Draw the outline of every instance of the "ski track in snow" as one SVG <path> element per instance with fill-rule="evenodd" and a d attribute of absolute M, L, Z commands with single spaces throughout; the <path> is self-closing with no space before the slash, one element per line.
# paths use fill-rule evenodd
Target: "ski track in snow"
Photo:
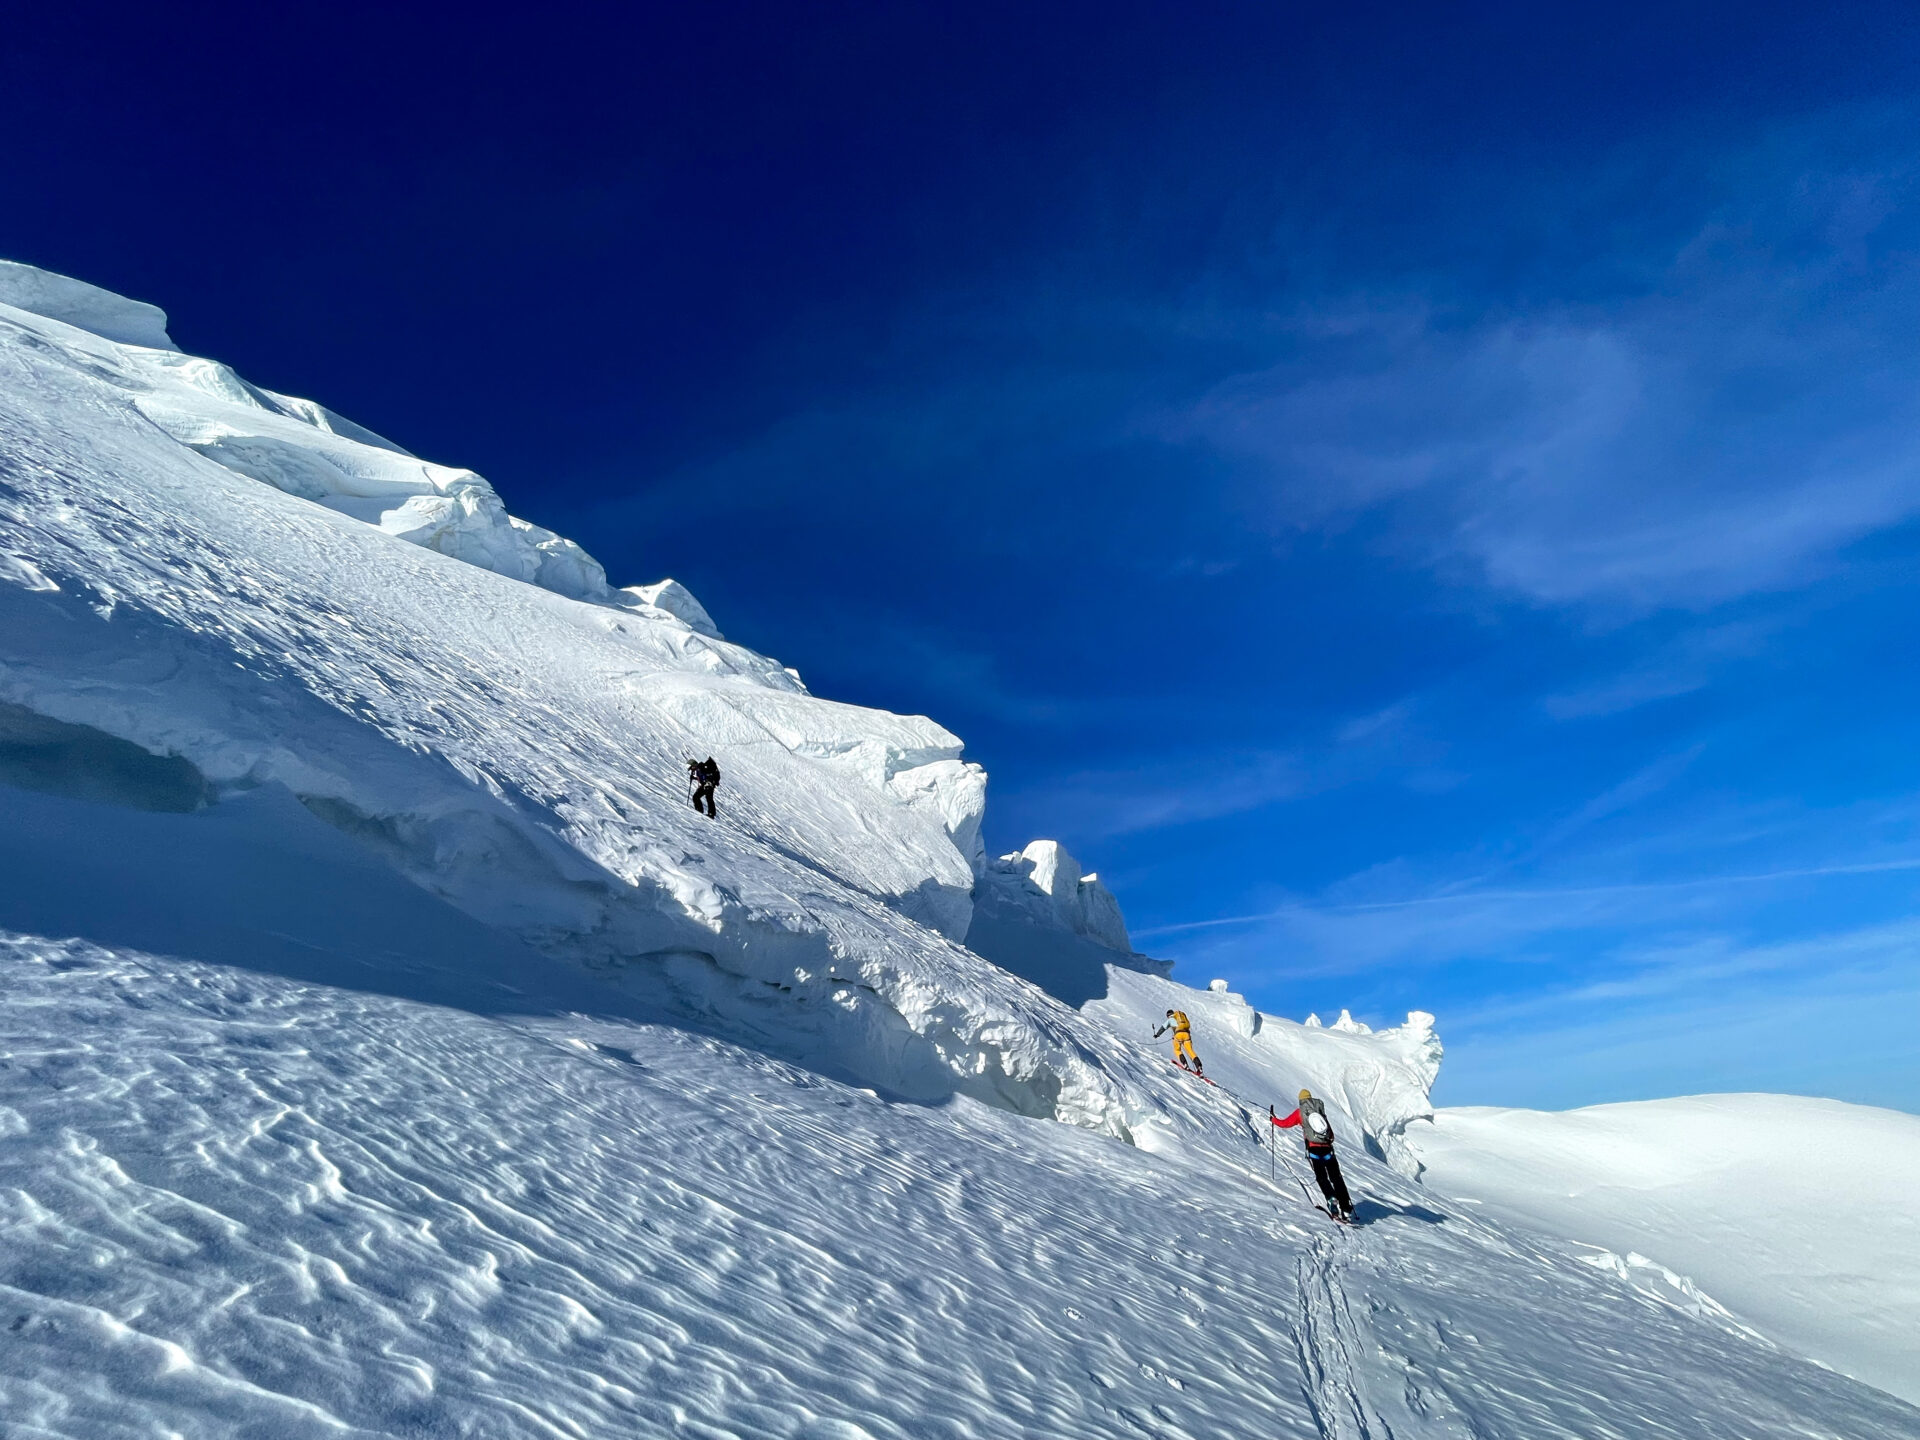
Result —
<path fill-rule="evenodd" d="M 1364 1156 L 1348 1159 L 1365 1224 L 1338 1231 L 1256 1170 L 1151 1155 L 1101 1136 L 960 1101 L 939 1108 L 889 1102 L 747 1050 L 664 1026 L 564 1017 L 514 1020 L 83 944 L 11 936 L 0 944 L 0 1410 L 17 1436 L 662 1435 L 803 1437 L 1188 1436 L 1598 1436 L 1751 1437 L 1805 1435 L 1920 1437 L 1920 1412 L 1702 1321 L 1580 1261 L 1450 1214 L 1423 1220 L 1422 1192 Z"/>
<path fill-rule="evenodd" d="M 1353 1367 L 1354 1326 L 1338 1273 L 1342 1259 L 1331 1250 L 1335 1243 L 1323 1237 L 1313 1240 L 1297 1262 L 1298 1324 L 1295 1333 L 1295 1351 L 1300 1368 L 1308 1383 L 1304 1391 L 1320 1435 L 1327 1440 L 1391 1440 L 1392 1429 L 1371 1410 Z"/>

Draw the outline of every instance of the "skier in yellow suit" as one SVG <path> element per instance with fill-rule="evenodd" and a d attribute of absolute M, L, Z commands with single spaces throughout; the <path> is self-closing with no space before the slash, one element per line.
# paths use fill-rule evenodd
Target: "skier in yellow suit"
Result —
<path fill-rule="evenodd" d="M 1154 1031 L 1155 1039 L 1171 1028 L 1173 1032 L 1174 1061 L 1184 1069 L 1190 1069 L 1196 1075 L 1203 1074 L 1202 1064 L 1194 1049 L 1189 1018 L 1184 1011 L 1169 1009 L 1166 1013 L 1168 1022 Z"/>

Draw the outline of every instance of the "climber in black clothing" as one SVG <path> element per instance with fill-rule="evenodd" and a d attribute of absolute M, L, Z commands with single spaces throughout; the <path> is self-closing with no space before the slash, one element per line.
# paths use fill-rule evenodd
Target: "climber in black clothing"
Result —
<path fill-rule="evenodd" d="M 711 817 L 717 817 L 714 795 L 721 778 L 720 768 L 710 755 L 705 761 L 688 761 L 689 780 L 691 791 L 691 801 L 695 809 Z"/>
<path fill-rule="evenodd" d="M 710 756 L 703 761 L 689 762 L 690 779 L 693 788 L 692 801 L 694 808 L 711 817 L 716 817 L 715 792 L 721 778 L 721 773 L 716 761 Z"/>

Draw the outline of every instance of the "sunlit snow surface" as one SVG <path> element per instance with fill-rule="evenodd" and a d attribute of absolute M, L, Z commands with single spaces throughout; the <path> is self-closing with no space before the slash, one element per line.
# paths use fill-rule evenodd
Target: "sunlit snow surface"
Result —
<path fill-rule="evenodd" d="M 304 443 L 336 470 L 401 463 L 395 453 L 258 405 L 243 405 L 171 352 L 141 350 L 0 304 L 0 701 L 36 718 L 70 724 L 189 762 L 217 790 L 281 786 L 323 819 L 362 838 L 423 887 L 571 965 L 599 967 L 747 1027 L 776 1012 L 770 1035 L 796 1053 L 832 1052 L 840 1068 L 920 1099 L 960 1092 L 1119 1133 L 1160 1109 L 1126 1074 L 1139 1066 L 1088 1024 L 964 950 L 984 778 L 937 723 L 812 698 L 777 662 L 704 634 L 666 610 L 583 603 L 423 545 L 237 470 L 192 437 L 219 427 L 272 429 L 282 462 Z M 719 824 L 686 805 L 686 760 L 716 754 L 726 776 Z"/>
<path fill-rule="evenodd" d="M 1579 1261 L 1572 1249 L 1501 1235 L 1365 1161 L 1352 1162 L 1367 1224 L 1345 1232 L 1261 1180 L 961 1101 L 937 1108 L 891 1103 L 730 1045 L 667 1027 L 560 1019 L 520 1022 L 195 963 L 12 936 L 0 944 L 0 1333 L 0 1395 L 11 1436 L 664 1435 L 789 1437 L 1587 1435 L 1735 1437 L 1822 1435 L 1920 1436 L 1920 1411 L 1773 1352 Z"/>
<path fill-rule="evenodd" d="M 1558 1113 L 1484 1108 L 1448 1109 L 1408 1132 L 1431 1185 L 1444 1194 L 1466 1196 L 1501 1216 L 1594 1245 L 1594 1261 L 1630 1275 L 1677 1271 L 1781 1344 L 1920 1404 L 1920 1117 L 1829 1100 L 1734 1093 L 1598 1106 Z"/>
<path fill-rule="evenodd" d="M 302 1436 L 1097 1437 L 1920 1437 L 1920 1410 L 1774 1349 L 1685 1278 L 1595 1267 L 1591 1248 L 1496 1224 L 1403 1178 L 1440 1051 L 1427 1016 L 1379 1033 L 1287 1023 L 1128 965 L 1118 907 L 1087 881 L 1035 890 L 1075 906 L 998 907 L 990 925 L 1025 980 L 969 951 L 985 779 L 938 724 L 813 698 L 779 663 L 729 642 L 683 591 L 612 591 L 576 546 L 510 517 L 479 476 L 422 462 L 340 418 L 171 349 L 160 313 L 71 281 L 0 267 L 0 1434 L 78 1440 Z M 1292 1144 L 1269 1150 L 1264 1108 L 1305 1083 L 1330 1099 L 1361 1224 L 1341 1230 L 1305 1203 Z M 1186 1009 L 1219 1089 L 1177 1073 L 1148 1035 L 1167 1007 Z M 686 805 L 684 760 L 712 752 L 726 773 L 718 822 Z"/>

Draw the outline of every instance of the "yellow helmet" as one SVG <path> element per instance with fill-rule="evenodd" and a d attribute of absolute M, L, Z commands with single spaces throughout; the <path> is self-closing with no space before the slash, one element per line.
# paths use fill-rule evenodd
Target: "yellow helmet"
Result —
<path fill-rule="evenodd" d="M 1303 1088 L 1299 1093 L 1299 1100 L 1304 1101 L 1312 1098 L 1310 1091 Z"/>

